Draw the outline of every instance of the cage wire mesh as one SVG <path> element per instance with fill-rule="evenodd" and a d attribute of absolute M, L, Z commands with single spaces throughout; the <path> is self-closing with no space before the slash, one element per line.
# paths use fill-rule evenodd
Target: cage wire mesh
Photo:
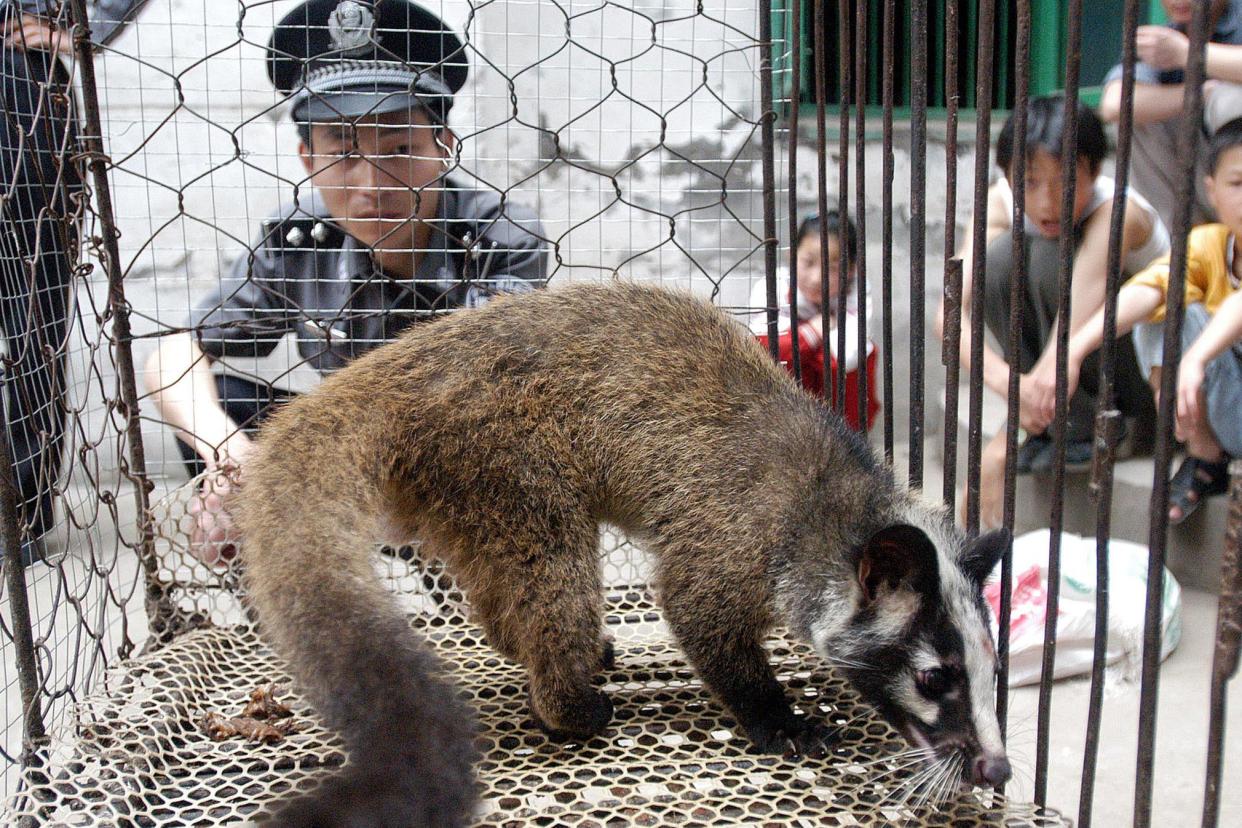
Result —
<path fill-rule="evenodd" d="M 204 332 L 191 311 L 204 295 L 234 296 L 226 275 L 239 266 L 243 284 L 268 245 L 313 245 L 319 225 L 295 127 L 266 75 L 265 50 L 273 26 L 295 3 L 153 0 L 93 56 L 119 250 L 115 262 L 85 174 L 77 58 L 6 47 L 3 81 L 6 99 L 4 222 L 5 413 L 13 462 L 34 468 L 32 482 L 18 481 L 20 546 L 33 559 L 22 575 L 29 599 L 38 687 L 19 687 L 14 627 L 4 627 L 4 816 L 58 824 L 219 824 L 252 815 L 263 804 L 342 762 L 341 748 L 289 686 L 283 667 L 257 639 L 239 600 L 236 566 L 207 566 L 190 550 L 199 482 L 160 411 L 179 376 L 165 373 L 177 346 Z M 752 288 L 764 278 L 762 198 L 759 5 L 748 0 L 680 4 L 446 0 L 426 4 L 461 36 L 470 74 L 451 112 L 450 187 L 499 195 L 500 215 L 526 227 L 546 249 L 549 282 L 622 277 L 689 288 L 742 317 L 755 312 Z M 607 530 L 600 546 L 619 661 L 602 678 L 619 711 L 609 734 L 582 745 L 554 746 L 529 721 L 520 669 L 490 651 L 467 617 L 467 602 L 444 573 L 399 549 L 376 557 L 382 574 L 408 602 L 412 623 L 435 645 L 481 715 L 484 748 L 482 821 L 488 824 L 856 824 L 909 818 L 933 824 L 1055 825 L 1061 818 L 994 797 L 960 796 L 941 808 L 917 807 L 934 782 L 895 758 L 898 740 L 805 648 L 777 636 L 768 644 L 781 679 L 802 709 L 841 724 L 847 736 L 826 760 L 799 762 L 755 755 L 686 665 L 660 621 L 640 550 Z M 375 317 L 333 305 L 288 306 L 270 352 L 214 358 L 212 375 L 242 378 L 262 395 L 305 392 L 318 381 L 315 363 L 348 356 L 328 333 L 309 356 L 306 330 Z M 294 710 L 294 731 L 276 745 L 211 740 L 203 716 L 235 711 L 256 688 L 275 681 Z M 145 524 L 134 478 L 108 273 L 124 276 L 124 309 L 132 326 L 151 509 Z M 23 745 L 24 703 L 32 693 L 50 738 Z M 404 322 L 441 312 L 448 303 L 416 301 L 392 315 Z M 70 6 L 50 3 L 44 19 L 71 32 Z M 297 204 L 294 224 L 270 220 L 290 202 Z M 144 524 L 152 528 L 155 557 L 142 557 Z M 812 157 L 799 164 L 809 183 L 817 167 Z"/>

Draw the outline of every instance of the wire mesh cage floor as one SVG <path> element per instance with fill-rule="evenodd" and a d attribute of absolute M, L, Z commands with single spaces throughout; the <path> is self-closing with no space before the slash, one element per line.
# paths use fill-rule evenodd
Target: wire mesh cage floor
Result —
<path fill-rule="evenodd" d="M 612 584 L 607 593 L 607 631 L 615 640 L 616 664 L 598 677 L 617 709 L 606 734 L 581 744 L 551 742 L 535 727 L 527 711 L 524 669 L 496 654 L 466 619 L 463 599 L 443 574 L 416 566 L 403 584 L 419 584 L 422 600 L 411 614 L 412 625 L 432 644 L 479 715 L 481 748 L 479 824 L 496 826 L 749 825 L 779 826 L 907 824 L 956 826 L 999 825 L 1039 828 L 1069 824 L 1056 814 L 981 793 L 957 794 L 937 806 L 911 807 L 921 796 L 937 794 L 933 780 L 900 758 L 904 745 L 810 649 L 779 634 L 769 640 L 771 660 L 782 683 L 800 711 L 837 724 L 841 737 L 825 760 L 790 759 L 753 753 L 736 726 L 698 680 L 669 635 L 646 584 Z M 194 630 L 145 655 L 120 663 L 103 683 L 105 690 L 78 703 L 72 729 L 43 752 L 43 766 L 24 770 L 21 794 L 10 801 L 5 823 L 57 825 L 226 825 L 255 819 L 263 805 L 314 783 L 345 761 L 341 745 L 290 688 L 285 668 L 246 623 Z M 297 729 L 279 744 L 255 744 L 236 739 L 214 742 L 201 726 L 205 714 L 237 712 L 257 687 L 276 682 L 293 710 Z"/>

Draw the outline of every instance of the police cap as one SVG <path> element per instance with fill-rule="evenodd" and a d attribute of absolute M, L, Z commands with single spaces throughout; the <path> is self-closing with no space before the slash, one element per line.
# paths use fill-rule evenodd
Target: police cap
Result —
<path fill-rule="evenodd" d="M 335 121 L 414 108 L 425 109 L 433 119 L 443 124 L 451 107 L 454 93 L 464 84 L 469 70 L 462 42 L 439 17 L 407 0 L 309 0 L 287 13 L 273 31 L 268 48 L 267 69 L 274 86 L 290 99 L 292 118 L 301 121 Z"/>

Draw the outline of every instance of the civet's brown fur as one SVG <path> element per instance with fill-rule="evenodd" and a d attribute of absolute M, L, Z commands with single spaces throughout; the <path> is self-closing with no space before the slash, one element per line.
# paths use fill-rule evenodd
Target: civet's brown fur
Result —
<path fill-rule="evenodd" d="M 907 502 L 861 440 L 796 385 L 737 322 L 687 295 L 624 283 L 572 286 L 505 299 L 410 330 L 400 340 L 365 355 L 277 414 L 263 430 L 257 456 L 247 465 L 239 512 L 249 590 L 266 633 L 333 726 L 343 731 L 358 771 L 351 790 L 384 785 L 364 770 L 368 764 L 409 769 L 419 782 L 390 797 L 449 798 L 469 771 L 468 716 L 426 669 L 429 663 L 372 568 L 375 542 L 417 536 L 460 579 L 493 647 L 528 667 L 532 710 L 549 730 L 582 738 L 603 731 L 612 713 L 611 702 L 591 685 L 603 654 L 601 577 L 597 547 L 600 522 L 615 522 L 655 555 L 659 594 L 670 626 L 702 677 L 762 748 L 778 749 L 802 730 L 768 665 L 761 641 L 779 614 L 802 627 L 824 597 L 850 589 L 858 562 L 847 555 Z M 428 712 L 429 692 L 446 702 Z M 788 578 L 798 587 L 780 594 Z"/>

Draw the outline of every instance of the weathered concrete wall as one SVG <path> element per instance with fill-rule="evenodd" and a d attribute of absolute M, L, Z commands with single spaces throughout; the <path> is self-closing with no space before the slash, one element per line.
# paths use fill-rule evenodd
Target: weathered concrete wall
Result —
<path fill-rule="evenodd" d="M 762 176 L 756 115 L 759 109 L 758 48 L 746 33 L 757 31 L 754 5 L 711 0 L 700 15 L 682 3 L 636 2 L 630 10 L 591 4 L 504 0 L 473 9 L 465 0 L 448 0 L 436 7 L 470 44 L 471 78 L 459 96 L 451 121 L 463 144 L 460 175 L 536 208 L 555 244 L 554 280 L 599 278 L 614 274 L 691 287 L 734 309 L 746 305 L 753 281 L 762 277 Z M 108 52 L 98 55 L 105 139 L 117 168 L 113 178 L 128 296 L 134 308 L 139 363 L 153 349 L 156 334 L 183 326 L 191 299 L 211 285 L 254 235 L 259 221 L 304 182 L 295 133 L 267 80 L 263 59 L 271 25 L 294 3 L 228 5 L 191 0 L 153 1 Z M 899 127 L 895 162 L 894 304 L 899 432 L 904 434 L 909 318 L 908 280 L 909 138 Z M 928 157 L 928 315 L 940 293 L 945 200 L 943 144 L 933 142 Z M 881 161 L 878 140 L 867 144 L 867 264 L 873 299 L 879 302 Z M 810 132 L 803 134 L 797 188 L 804 212 L 815 209 L 817 165 Z M 279 359 L 238 367 L 280 377 L 295 388 L 312 384 L 315 378 Z M 781 239 L 788 238 L 784 138 L 778 135 L 778 211 Z M 154 422 L 146 427 L 152 464 L 158 472 L 172 443 Z M 959 161 L 960 198 L 967 198 L 973 169 L 969 147 Z M 939 347 L 928 344 L 929 398 L 937 392 Z M 79 395 L 111 384 L 86 381 L 85 353 L 77 365 Z M 832 204 L 837 200 L 836 159 L 830 150 L 827 178 Z M 87 342 L 97 337 L 89 312 L 81 334 Z M 97 307 L 103 300 L 100 278 L 92 292 Z"/>

